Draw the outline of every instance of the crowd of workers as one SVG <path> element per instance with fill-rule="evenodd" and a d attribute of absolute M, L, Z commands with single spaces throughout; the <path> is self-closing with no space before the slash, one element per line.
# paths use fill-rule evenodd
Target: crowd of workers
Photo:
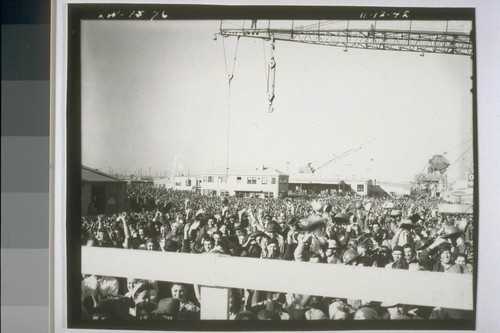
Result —
<path fill-rule="evenodd" d="M 437 210 L 440 199 L 424 195 L 387 200 L 344 196 L 289 198 L 247 198 L 204 196 L 199 193 L 143 186 L 132 186 L 128 188 L 130 211 L 110 216 L 96 216 L 82 217 L 81 229 L 82 245 L 140 250 L 238 256 L 274 260 L 305 261 L 315 263 L 351 265 L 418 271 L 471 274 L 473 270 L 473 244 L 474 224 L 471 214 L 440 214 Z M 241 320 L 437 319 L 468 318 L 472 312 L 412 305 L 243 289 L 230 289 L 229 319 Z M 181 319 L 192 320 L 200 318 L 200 294 L 198 286 L 174 282 L 154 281 L 137 278 L 125 279 L 91 275 L 82 278 L 82 310 L 86 319 Z"/>

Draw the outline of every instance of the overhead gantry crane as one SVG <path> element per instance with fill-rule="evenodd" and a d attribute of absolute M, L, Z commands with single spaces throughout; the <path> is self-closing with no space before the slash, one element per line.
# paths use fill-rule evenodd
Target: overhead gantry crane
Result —
<path fill-rule="evenodd" d="M 276 65 L 276 61 L 274 57 L 275 41 L 285 41 L 339 47 L 346 51 L 350 48 L 374 50 L 417 52 L 423 55 L 427 53 L 473 56 L 473 38 L 472 25 L 470 21 L 414 21 L 410 20 L 394 21 L 345 20 L 339 21 L 326 21 L 318 20 L 304 26 L 303 21 L 287 21 L 288 27 L 283 27 L 283 22 L 267 20 L 230 21 L 222 20 L 219 33 L 222 37 L 253 38 L 262 39 L 271 42 L 271 52 L 268 62 L 267 70 L 268 82 L 267 87 L 269 107 L 269 112 L 273 112 L 274 89 Z"/>

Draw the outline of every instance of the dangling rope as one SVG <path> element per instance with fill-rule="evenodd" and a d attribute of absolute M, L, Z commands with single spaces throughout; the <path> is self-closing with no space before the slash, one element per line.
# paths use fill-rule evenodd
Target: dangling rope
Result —
<path fill-rule="evenodd" d="M 233 79 L 239 43 L 240 36 L 238 36 L 236 46 L 233 62 L 232 68 L 230 74 L 228 71 L 224 38 L 223 39 L 223 43 L 224 59 L 226 74 L 228 81 L 228 99 L 227 120 L 227 131 L 226 154 L 226 180 L 229 172 L 229 158 L 230 136 L 230 127 L 231 93 L 231 80 Z"/>
<path fill-rule="evenodd" d="M 271 113 L 274 111 L 273 101 L 275 97 L 274 93 L 275 89 L 275 80 L 276 62 L 274 58 L 275 44 L 274 35 L 271 35 L 271 47 L 270 60 L 268 66 L 267 77 L 267 84 L 268 106 L 268 112 Z"/>
<path fill-rule="evenodd" d="M 266 48 L 265 41 L 263 38 L 262 40 L 264 61 L 264 71 L 266 83 L 266 87 L 268 87 L 269 83 L 268 72 L 268 68 L 266 54 Z"/>

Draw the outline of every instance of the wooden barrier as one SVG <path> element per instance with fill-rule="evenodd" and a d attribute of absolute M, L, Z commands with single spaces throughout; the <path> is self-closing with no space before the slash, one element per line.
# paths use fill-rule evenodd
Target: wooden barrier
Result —
<path fill-rule="evenodd" d="M 239 288 L 335 297 L 379 301 L 467 310 L 473 310 L 473 278 L 471 274 L 455 274 L 387 269 L 381 268 L 285 261 L 234 257 L 209 254 L 192 254 L 91 247 L 82 247 L 82 273 L 119 277 L 130 277 L 164 281 L 180 282 L 218 288 Z M 202 313 L 208 313 L 203 319 L 226 319 L 220 317 L 221 311 L 205 311 L 202 303 Z M 214 292 L 209 295 L 221 295 L 220 303 L 210 302 L 227 308 L 227 293 Z"/>

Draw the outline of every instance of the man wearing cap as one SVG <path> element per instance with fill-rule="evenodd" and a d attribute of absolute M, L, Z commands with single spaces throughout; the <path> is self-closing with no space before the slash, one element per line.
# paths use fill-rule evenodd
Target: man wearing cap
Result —
<path fill-rule="evenodd" d="M 404 252 L 403 247 L 399 246 L 395 246 L 392 251 L 392 255 L 393 261 L 389 263 L 384 267 L 387 268 L 396 268 L 397 264 L 401 261 L 404 261 L 404 257 L 403 256 Z"/>

